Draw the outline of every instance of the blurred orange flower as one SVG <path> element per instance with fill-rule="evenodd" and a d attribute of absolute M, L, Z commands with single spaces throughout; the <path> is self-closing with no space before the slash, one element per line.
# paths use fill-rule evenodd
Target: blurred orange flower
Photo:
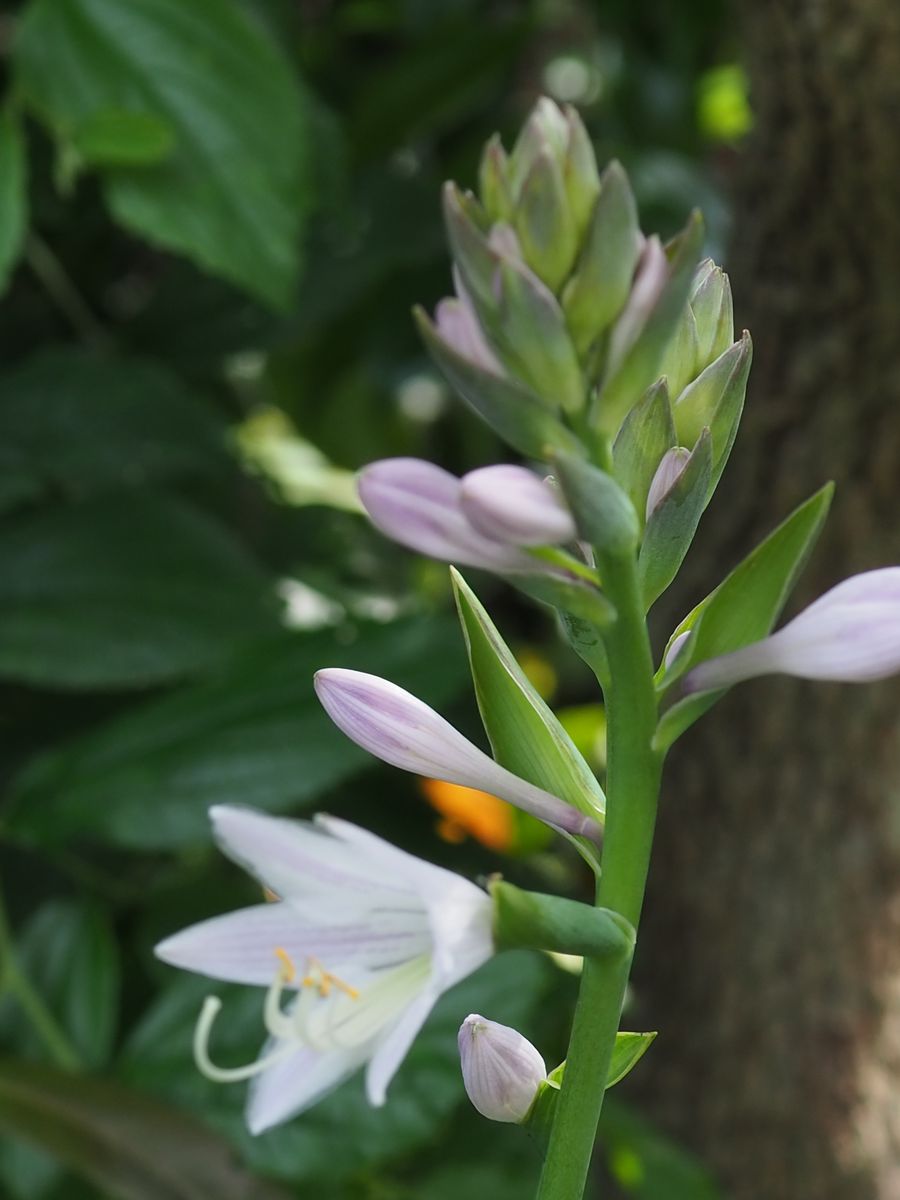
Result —
<path fill-rule="evenodd" d="M 513 811 L 507 803 L 490 793 L 430 778 L 422 778 L 420 782 L 421 791 L 431 805 L 442 817 L 437 826 L 438 835 L 445 841 L 458 843 L 471 836 L 490 850 L 509 851 L 515 839 L 515 825 Z"/>

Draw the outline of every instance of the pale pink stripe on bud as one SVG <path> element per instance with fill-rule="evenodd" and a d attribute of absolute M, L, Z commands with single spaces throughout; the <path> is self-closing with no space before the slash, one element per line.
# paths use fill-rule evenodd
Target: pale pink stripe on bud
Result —
<path fill-rule="evenodd" d="M 668 450 L 663 456 L 655 473 L 648 492 L 646 507 L 646 519 L 648 520 L 668 495 L 679 479 L 691 457 L 691 452 L 686 448 L 677 446 Z"/>
<path fill-rule="evenodd" d="M 577 535 L 574 520 L 559 494 L 550 484 L 526 468 L 514 465 L 495 465 L 475 470 L 462 477 L 460 496 L 462 509 L 469 521 L 481 534 L 499 541 L 524 546 L 537 546 L 561 544 L 574 541 Z"/>
<path fill-rule="evenodd" d="M 900 672 L 900 566 L 867 572 L 847 579 L 824 594 L 776 633 L 731 653 L 701 663 L 685 676 L 684 688 L 690 692 L 721 688 L 762 674 L 779 673 L 809 679 L 842 682 L 869 682 Z"/>
<path fill-rule="evenodd" d="M 355 743 L 387 763 L 416 774 L 489 792 L 567 833 L 596 836 L 599 830 L 595 822 L 562 800 L 510 772 L 481 751 L 434 710 L 398 686 L 379 677 L 347 669 L 329 668 L 316 672 L 315 688 L 320 701 L 336 725 Z"/>
<path fill-rule="evenodd" d="M 541 1086 L 547 1076 L 544 1060 L 535 1047 L 515 1029 L 489 1020 L 477 1014 L 470 1014 L 459 1028 L 458 1041 L 463 1079 L 468 1097 L 478 1112 L 492 1121 L 520 1124 L 526 1119 Z"/>
<path fill-rule="evenodd" d="M 435 311 L 435 324 L 438 333 L 448 347 L 468 362 L 498 377 L 505 377 L 505 371 L 486 338 L 471 304 L 464 295 L 459 298 L 447 298 L 440 301 Z"/>

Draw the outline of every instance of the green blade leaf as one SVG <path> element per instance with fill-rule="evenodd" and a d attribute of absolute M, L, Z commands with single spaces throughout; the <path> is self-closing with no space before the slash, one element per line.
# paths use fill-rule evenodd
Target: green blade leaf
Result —
<path fill-rule="evenodd" d="M 171 150 L 160 162 L 147 162 L 147 129 L 140 166 L 124 164 L 121 149 L 111 156 L 107 128 L 102 170 L 106 199 L 113 217 L 126 228 L 154 243 L 185 255 L 207 270 L 231 281 L 277 307 L 287 307 L 293 296 L 299 266 L 298 241 L 306 198 L 303 191 L 306 137 L 305 104 L 289 63 L 253 20 L 229 0 L 128 0 L 35 0 L 25 11 L 15 44 L 14 62 L 16 89 L 33 114 L 49 128 L 64 150 L 78 152 L 79 136 L 113 110 L 156 122 L 155 151 L 160 151 L 160 129 L 171 132 Z"/>
<path fill-rule="evenodd" d="M 218 663 L 237 647 L 278 629 L 278 614 L 269 579 L 224 527 L 186 504 L 149 493 L 113 493 L 70 507 L 37 512 L 0 528 L 0 676 L 50 686 L 76 688 L 137 687 L 179 678 Z"/>
<path fill-rule="evenodd" d="M 86 164 L 97 167 L 135 167 L 156 165 L 168 157 L 174 148 L 176 140 L 174 131 L 170 123 L 149 112 L 136 112 L 119 108 L 97 109 L 73 133 L 73 145 Z"/>
<path fill-rule="evenodd" d="M 81 1063 L 92 1068 L 103 1066 L 108 1060 L 115 1036 L 118 1014 L 120 977 L 118 947 L 108 920 L 102 910 L 90 904 L 61 900 L 47 902 L 34 913 L 19 932 L 16 941 L 16 959 L 29 981 L 39 992 L 68 1038 Z M 7 1044 L 15 1045 L 20 1053 L 41 1055 L 42 1045 L 11 996 L 0 997 L 0 1030 Z"/>
<path fill-rule="evenodd" d="M 648 521 L 638 561 L 638 570 L 645 605 L 648 610 L 673 581 L 690 547 L 708 499 L 712 464 L 712 440 L 708 428 L 700 436 L 681 474 L 670 491 L 652 513 Z"/>
<path fill-rule="evenodd" d="M 465 640 L 479 710 L 496 760 L 517 775 L 563 799 L 581 811 L 596 817 L 605 811 L 605 799 L 596 778 L 553 713 L 524 674 L 485 610 L 457 570 L 451 569 L 455 598 Z"/>
<path fill-rule="evenodd" d="M 359 628 L 352 645 L 334 631 L 284 633 L 237 656 L 208 679 L 146 703 L 37 758 L 15 779 L 8 827 L 20 837 L 46 845 L 60 845 L 79 835 L 125 847 L 150 849 L 209 844 L 208 807 L 214 803 L 243 804 L 279 813 L 310 806 L 326 791 L 373 764 L 372 758 L 345 738 L 316 701 L 311 678 L 320 666 L 346 666 L 388 677 L 438 708 L 447 703 L 464 684 L 466 672 L 453 622 L 417 619 Z"/>
<path fill-rule="evenodd" d="M 226 1200 L 287 1200 L 287 1193 L 273 1183 L 252 1176 L 237 1165 L 227 1143 L 190 1116 L 115 1083 L 66 1073 L 48 1066 L 12 1060 L 0 1061 L 0 1126 L 12 1136 L 22 1138 L 48 1152 L 117 1200 L 208 1200 L 212 1196 Z"/>
<path fill-rule="evenodd" d="M 19 122 L 8 112 L 0 115 L 0 294 L 4 291 L 22 250 L 28 221 L 27 176 L 27 164 L 24 140 Z"/>
<path fill-rule="evenodd" d="M 162 364 L 138 358 L 102 358 L 74 348 L 49 348 L 0 377 L 0 512 L 43 496 L 82 498 L 112 488 L 145 486 L 150 482 L 216 477 L 233 468 L 226 452 L 224 421 Z"/>
<path fill-rule="evenodd" d="M 688 637 L 669 669 L 661 671 L 658 687 L 665 692 L 691 667 L 702 661 L 740 648 L 764 637 L 771 631 L 820 533 L 831 502 L 834 485 L 828 484 L 800 506 L 682 621 L 670 639 L 669 648 L 680 635 L 687 633 Z M 654 741 L 658 749 L 665 750 L 725 693 L 723 689 L 687 697 L 675 702 L 661 718 Z"/>

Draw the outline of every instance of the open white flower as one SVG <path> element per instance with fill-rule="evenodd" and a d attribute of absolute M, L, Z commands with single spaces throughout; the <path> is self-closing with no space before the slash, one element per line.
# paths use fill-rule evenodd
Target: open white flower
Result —
<path fill-rule="evenodd" d="M 251 1132 L 258 1133 L 303 1111 L 367 1063 L 366 1086 L 369 1103 L 382 1105 L 390 1081 L 438 997 L 493 955 L 492 902 L 486 893 L 463 878 L 399 850 L 374 835 L 342 820 L 319 816 L 312 822 L 291 821 L 236 807 L 217 806 L 210 813 L 219 847 L 278 896 L 276 900 L 199 923 L 159 943 L 155 953 L 167 963 L 218 979 L 267 987 L 264 1016 L 269 1039 L 256 1062 L 237 1068 L 218 1068 L 210 1059 L 207 1040 L 221 1002 L 208 997 L 196 1029 L 195 1054 L 200 1070 L 222 1082 L 253 1078 L 245 1117 Z"/>

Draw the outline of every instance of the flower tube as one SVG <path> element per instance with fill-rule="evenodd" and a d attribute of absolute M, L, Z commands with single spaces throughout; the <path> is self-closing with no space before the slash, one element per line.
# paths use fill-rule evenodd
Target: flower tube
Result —
<path fill-rule="evenodd" d="M 869 682 L 900 672 L 900 566 L 871 571 L 849 578 L 828 591 L 776 633 L 745 647 L 699 664 L 686 674 L 683 686 L 688 693 L 724 687 L 759 675 L 777 673 L 810 679 L 843 682 Z"/>
<path fill-rule="evenodd" d="M 221 1003 L 209 996 L 196 1029 L 195 1054 L 200 1070 L 222 1082 L 252 1079 L 246 1112 L 249 1130 L 255 1134 L 283 1122 L 312 1105 L 364 1065 L 370 1104 L 384 1104 L 387 1087 L 437 998 L 493 955 L 492 902 L 486 893 L 462 877 L 409 855 L 372 834 L 343 821 L 319 816 L 312 822 L 291 821 L 236 807 L 218 806 L 210 813 L 219 847 L 280 899 L 199 923 L 161 942 L 154 952 L 166 963 L 217 979 L 266 988 L 264 1022 L 269 1038 L 256 1062 L 238 1068 L 213 1064 L 207 1043 Z"/>
<path fill-rule="evenodd" d="M 600 833 L 595 821 L 566 802 L 508 771 L 470 742 L 447 721 L 419 699 L 389 681 L 365 673 L 339 668 L 328 668 L 316 672 L 315 687 L 319 699 L 336 725 L 353 741 L 383 761 L 415 774 L 488 791 L 566 833 L 595 837 Z"/>

